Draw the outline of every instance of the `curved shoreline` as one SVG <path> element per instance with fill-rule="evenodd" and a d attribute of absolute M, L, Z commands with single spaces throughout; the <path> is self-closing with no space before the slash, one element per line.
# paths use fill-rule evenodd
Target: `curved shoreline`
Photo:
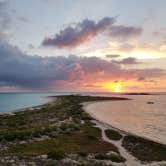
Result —
<path fill-rule="evenodd" d="M 96 101 L 84 102 L 82 103 L 83 109 L 85 112 L 86 112 L 92 117 L 99 122 L 105 126 L 107 126 L 109 128 L 114 129 L 118 131 L 127 135 L 131 135 L 143 138 L 147 140 L 151 141 L 164 145 L 166 145 L 166 144 L 165 144 L 162 142 L 155 140 L 152 139 L 148 137 L 144 136 L 128 131 L 126 131 L 110 124 L 109 124 L 103 120 L 102 120 L 97 117 L 96 116 L 94 113 L 90 112 L 87 108 L 89 105 L 98 103 L 102 102 L 113 102 L 110 100 L 111 101 L 105 100 L 107 101 L 102 100 L 104 101 Z"/>
<path fill-rule="evenodd" d="M 104 101 L 94 101 L 90 102 L 85 102 L 81 103 L 84 111 L 90 115 L 91 117 L 95 119 L 94 122 L 98 128 L 102 131 L 102 138 L 104 141 L 112 143 L 117 146 L 119 150 L 121 155 L 125 157 L 127 159 L 125 163 L 128 166 L 158 166 L 164 164 L 165 166 L 166 162 L 165 160 L 159 161 L 153 161 L 149 163 L 150 162 L 143 162 L 143 161 L 139 159 L 126 149 L 123 145 L 122 140 L 117 141 L 115 140 L 110 140 L 106 134 L 105 131 L 111 129 L 116 131 L 120 133 L 123 137 L 130 136 L 138 137 L 146 140 L 150 142 L 158 143 L 159 144 L 163 146 L 165 146 L 166 145 L 161 142 L 155 141 L 146 137 L 142 136 L 140 136 L 136 134 L 126 131 L 123 130 L 113 126 L 96 117 L 95 114 L 94 114 L 88 110 L 87 109 L 86 107 L 90 104 L 100 103 L 101 102 L 106 102 Z M 107 102 L 109 102 L 108 100 Z"/>

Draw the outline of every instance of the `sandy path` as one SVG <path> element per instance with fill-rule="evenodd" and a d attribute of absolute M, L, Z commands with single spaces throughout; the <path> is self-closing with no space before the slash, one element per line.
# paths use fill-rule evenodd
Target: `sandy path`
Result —
<path fill-rule="evenodd" d="M 120 154 L 128 160 L 124 163 L 128 166 L 141 166 L 142 164 L 134 157 L 127 152 L 121 145 L 122 141 L 121 143 L 121 139 L 120 141 L 115 141 L 111 140 L 106 136 L 105 131 L 107 128 L 108 130 L 108 126 L 106 126 L 103 124 L 97 121 L 94 121 L 95 124 L 96 122 L 96 127 L 100 128 L 102 132 L 102 139 L 107 142 L 114 144 L 119 150 Z"/>

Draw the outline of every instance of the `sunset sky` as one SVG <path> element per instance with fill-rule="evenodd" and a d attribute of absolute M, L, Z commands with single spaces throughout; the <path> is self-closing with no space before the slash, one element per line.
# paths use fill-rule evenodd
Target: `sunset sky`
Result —
<path fill-rule="evenodd" d="M 35 91 L 53 91 L 57 92 L 78 91 L 95 91 L 118 92 L 166 92 L 166 0 L 0 0 L 0 92 Z"/>

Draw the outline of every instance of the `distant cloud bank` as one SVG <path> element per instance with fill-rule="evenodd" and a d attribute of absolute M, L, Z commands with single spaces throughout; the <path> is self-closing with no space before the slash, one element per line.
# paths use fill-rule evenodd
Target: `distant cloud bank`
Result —
<path fill-rule="evenodd" d="M 110 80 L 114 81 L 120 79 L 126 80 L 131 79 L 145 78 L 160 77 L 164 75 L 166 71 L 159 69 L 155 68 L 147 69 L 127 69 L 121 68 L 121 64 L 129 65 L 137 63 L 136 59 L 131 58 L 125 59 L 120 60 L 119 62 L 111 60 L 111 61 L 104 60 L 100 58 L 94 57 L 81 57 L 73 55 L 66 57 L 62 56 L 54 57 L 29 56 L 16 47 L 11 45 L 0 37 L 0 87 L 7 86 L 12 86 L 20 88 L 39 89 L 46 89 L 51 87 L 55 90 L 59 89 L 60 86 L 63 89 L 66 85 L 71 84 L 75 84 L 79 82 L 78 86 L 82 86 L 83 83 L 90 84 L 95 80 L 96 82 L 102 80 Z"/>

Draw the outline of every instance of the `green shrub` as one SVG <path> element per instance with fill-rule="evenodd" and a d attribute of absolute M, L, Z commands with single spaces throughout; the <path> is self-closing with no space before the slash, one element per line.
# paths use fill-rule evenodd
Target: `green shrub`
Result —
<path fill-rule="evenodd" d="M 90 140 L 97 140 L 99 138 L 97 136 L 89 133 L 88 135 L 87 133 L 87 138 Z"/>
<path fill-rule="evenodd" d="M 76 118 L 73 118 L 74 123 L 79 124 L 81 123 L 81 120 L 80 119 L 75 117 Z"/>
<path fill-rule="evenodd" d="M 118 132 L 114 130 L 108 129 L 104 131 L 106 132 L 105 133 L 108 138 L 112 140 L 120 140 L 122 137 L 122 135 Z"/>
<path fill-rule="evenodd" d="M 49 136 L 53 138 L 54 138 L 58 137 L 58 132 L 54 131 L 53 131 L 49 133 L 48 132 L 48 136 Z"/>
<path fill-rule="evenodd" d="M 19 140 L 23 140 L 26 139 L 31 136 L 31 132 L 29 131 L 8 131 L 0 133 L 0 141 L 3 140 L 9 141 L 13 141 L 17 139 Z"/>
<path fill-rule="evenodd" d="M 79 152 L 78 154 L 82 157 L 87 157 L 88 155 L 88 153 L 84 152 Z"/>
<path fill-rule="evenodd" d="M 99 154 L 101 153 L 95 155 L 95 159 L 100 160 L 108 160 L 109 159 L 107 155 L 105 154 Z"/>
<path fill-rule="evenodd" d="M 117 162 L 117 163 L 121 162 L 125 162 L 127 160 L 121 156 L 122 155 L 111 153 L 113 154 L 106 155 L 108 154 L 102 154 L 100 153 L 95 155 L 95 159 L 100 160 L 111 160 L 113 162 Z"/>
<path fill-rule="evenodd" d="M 47 154 L 48 158 L 57 159 L 55 160 L 60 160 L 64 158 L 65 157 L 65 153 L 62 151 L 51 151 Z"/>
<path fill-rule="evenodd" d="M 165 161 L 166 159 L 166 145 L 155 142 L 147 139 L 132 135 L 129 135 L 125 136 L 122 142 L 122 146 L 127 150 L 134 156 L 138 159 L 142 161 Z"/>
<path fill-rule="evenodd" d="M 88 114 L 85 112 L 81 112 L 81 119 L 84 120 L 92 120 L 92 117 Z"/>
<path fill-rule="evenodd" d="M 110 156 L 109 154 L 109 159 L 113 162 L 117 162 L 117 163 L 121 162 L 125 162 L 127 160 L 125 158 L 118 154 L 113 154 L 113 152 Z"/>
<path fill-rule="evenodd" d="M 62 123 L 60 127 L 60 129 L 64 131 L 64 130 L 68 129 L 68 125 L 66 123 Z"/>

